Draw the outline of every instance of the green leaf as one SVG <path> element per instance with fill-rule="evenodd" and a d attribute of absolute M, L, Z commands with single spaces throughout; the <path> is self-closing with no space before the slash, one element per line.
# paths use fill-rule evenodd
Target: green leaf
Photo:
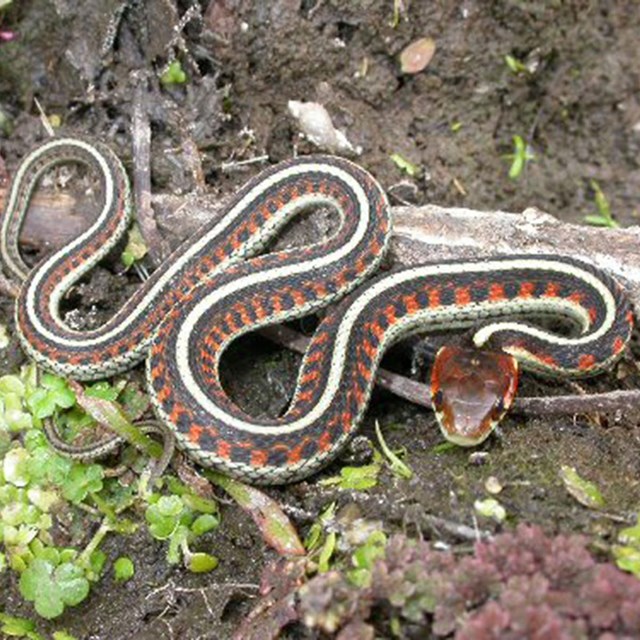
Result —
<path fill-rule="evenodd" d="M 18 487 L 24 487 L 29 483 L 30 477 L 30 473 L 31 457 L 27 450 L 21 447 L 9 451 L 5 456 L 3 462 L 3 473 L 5 481 L 10 483 Z"/>
<path fill-rule="evenodd" d="M 114 566 L 114 574 L 116 581 L 126 581 L 132 578 L 135 572 L 135 568 L 133 563 L 130 558 L 126 557 L 120 557 L 115 561 Z"/>
<path fill-rule="evenodd" d="M 115 401 L 118 397 L 120 390 L 107 382 L 104 381 L 100 381 L 88 387 L 86 387 L 84 391 L 87 396 L 97 398 L 101 398 L 106 400 Z"/>
<path fill-rule="evenodd" d="M 492 519 L 499 523 L 503 522 L 506 517 L 506 509 L 494 498 L 488 498 L 483 500 L 475 500 L 474 507 L 475 511 L 481 516 Z"/>
<path fill-rule="evenodd" d="M 65 479 L 62 489 L 64 498 L 76 504 L 81 502 L 91 493 L 96 493 L 102 490 L 103 486 L 103 478 L 104 472 L 102 466 L 97 464 L 86 465 L 81 463 L 74 463 L 68 475 Z"/>
<path fill-rule="evenodd" d="M 321 484 L 328 485 L 337 485 L 340 489 L 347 490 L 351 490 L 364 491 L 377 485 L 381 466 L 379 462 L 374 463 L 357 467 L 352 467 L 348 466 L 341 469 L 339 477 L 332 477 L 321 481 Z M 381 457 L 379 453 L 377 457 Z"/>
<path fill-rule="evenodd" d="M 409 479 L 413 476 L 413 472 L 409 466 L 407 465 L 389 448 L 384 439 L 377 419 L 375 422 L 375 431 L 380 445 L 385 456 L 387 457 L 392 473 L 397 476 L 404 479 Z"/>
<path fill-rule="evenodd" d="M 611 228 L 615 228 L 619 227 L 618 223 L 614 220 L 609 202 L 597 181 L 591 179 L 590 185 L 594 192 L 594 198 L 598 213 L 585 216 L 584 221 L 591 225 Z"/>
<path fill-rule="evenodd" d="M 49 512 L 52 506 L 56 504 L 59 500 L 59 497 L 57 493 L 53 491 L 44 489 L 39 486 L 29 487 L 27 492 L 27 496 L 30 502 L 44 512 Z"/>
<path fill-rule="evenodd" d="M 509 172 L 509 177 L 513 180 L 518 179 L 522 173 L 527 163 L 534 160 L 535 158 L 534 154 L 521 136 L 515 135 L 513 138 L 514 150 L 512 154 L 508 154 L 504 157 L 511 160 L 512 162 Z"/>
<path fill-rule="evenodd" d="M 505 61 L 510 70 L 515 74 L 523 73 L 528 74 L 529 70 L 527 66 L 519 60 L 513 56 L 509 55 L 505 55 Z"/>
<path fill-rule="evenodd" d="M 54 570 L 54 579 L 57 584 L 60 594 L 64 604 L 72 606 L 77 605 L 86 598 L 89 592 L 89 582 L 85 577 L 82 569 L 76 565 L 71 563 L 63 563 Z"/>
<path fill-rule="evenodd" d="M 41 385 L 30 394 L 27 399 L 27 403 L 35 417 L 41 419 L 52 416 L 58 407 L 65 409 L 72 407 L 76 401 L 75 395 L 65 380 L 56 376 L 47 373 L 42 376 Z"/>
<path fill-rule="evenodd" d="M 169 65 L 160 78 L 160 81 L 163 85 L 168 86 L 176 84 L 184 84 L 187 80 L 186 74 L 182 68 L 181 63 L 177 60 L 173 60 Z"/>
<path fill-rule="evenodd" d="M 621 530 L 618 534 L 618 541 L 623 544 L 627 544 L 637 546 L 640 548 L 640 515 L 636 524 L 636 525 Z"/>
<path fill-rule="evenodd" d="M 612 550 L 613 554 L 616 559 L 616 563 L 619 568 L 629 572 L 640 578 L 640 514 L 635 525 L 621 530 L 618 534 L 617 538 L 620 545 L 613 545 Z"/>
<path fill-rule="evenodd" d="M 122 254 L 121 259 L 125 267 L 129 268 L 137 261 L 141 260 L 147 254 L 148 249 L 139 227 L 137 224 L 133 224 L 129 231 L 127 244 Z M 183 82 L 187 79 L 185 74 Z"/>
<path fill-rule="evenodd" d="M 420 172 L 420 167 L 414 164 L 399 154 L 397 153 L 390 154 L 390 158 L 395 165 L 401 170 L 411 177 L 416 177 Z"/>
<path fill-rule="evenodd" d="M 7 637 L 27 638 L 30 640 L 45 640 L 41 635 L 37 633 L 35 623 L 32 621 L 24 618 L 14 617 L 0 611 L 0 631 Z"/>
<path fill-rule="evenodd" d="M 1 377 L 0 378 L 0 396 L 4 396 L 9 393 L 14 394 L 21 398 L 25 396 L 25 384 L 17 375 L 6 375 Z"/>
<path fill-rule="evenodd" d="M 76 640 L 78 639 L 74 636 L 65 631 L 55 631 L 53 634 L 53 640 Z"/>
<path fill-rule="evenodd" d="M 198 516 L 191 526 L 191 531 L 197 536 L 202 535 L 218 527 L 219 523 L 219 518 L 210 514 L 203 514 Z"/>
<path fill-rule="evenodd" d="M 180 523 L 180 519 L 184 510 L 184 505 L 180 496 L 161 496 L 155 503 L 148 506 L 145 515 L 151 535 L 158 540 L 164 540 L 170 538 L 176 531 Z"/>
<path fill-rule="evenodd" d="M 202 573 L 211 571 L 217 567 L 219 562 L 215 556 L 205 553 L 198 552 L 189 555 L 187 566 L 189 570 L 195 573 Z"/>
<path fill-rule="evenodd" d="M 282 555 L 305 555 L 305 550 L 295 529 L 277 502 L 264 493 L 253 487 L 213 471 L 209 470 L 206 476 L 224 490 L 244 509 L 249 513 L 260 530 L 266 542 L 274 548 Z"/>
<path fill-rule="evenodd" d="M 337 541 L 337 537 L 336 533 L 332 531 L 327 536 L 319 554 L 318 563 L 318 570 L 320 573 L 324 573 L 328 571 L 330 567 L 329 563 L 335 551 Z"/>
<path fill-rule="evenodd" d="M 561 478 L 567 490 L 578 502 L 587 507 L 593 509 L 599 509 L 604 507 L 605 502 L 598 488 L 595 484 L 580 477 L 575 468 L 568 466 L 562 466 L 560 472 Z"/>
<path fill-rule="evenodd" d="M 625 546 L 613 545 L 612 550 L 613 554 L 616 559 L 616 564 L 620 569 L 631 573 L 640 579 L 640 548 L 633 546 Z"/>
<path fill-rule="evenodd" d="M 33 601 L 38 614 L 45 618 L 50 619 L 61 615 L 64 610 L 64 604 L 61 596 L 53 579 L 54 566 L 44 559 L 36 558 L 22 574 L 19 583 L 20 592 L 26 600 Z"/>

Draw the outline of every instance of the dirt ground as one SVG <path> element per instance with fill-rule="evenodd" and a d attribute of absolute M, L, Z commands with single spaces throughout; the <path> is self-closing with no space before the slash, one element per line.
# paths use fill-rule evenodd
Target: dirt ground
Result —
<path fill-rule="evenodd" d="M 184 195 L 201 186 L 185 161 L 186 149 L 196 147 L 201 155 L 206 191 L 226 196 L 259 170 L 261 162 L 225 167 L 267 155 L 269 163 L 318 150 L 301 137 L 287 107 L 289 100 L 319 101 L 361 153 L 354 158 L 378 178 L 396 205 L 403 201 L 516 212 L 532 205 L 568 221 L 579 222 L 596 211 L 594 181 L 599 185 L 620 225 L 636 224 L 640 215 L 640 69 L 638 65 L 639 7 L 633 0 L 550 2 L 529 0 L 444 2 L 375 0 L 204 0 L 200 2 L 97 0 L 21 0 L 4 11 L 0 28 L 18 33 L 17 40 L 0 45 L 0 108 L 5 120 L 0 152 L 9 172 L 31 143 L 43 138 L 35 98 L 49 117 L 60 118 L 63 132 L 89 134 L 107 140 L 130 165 L 132 107 L 138 70 L 149 72 L 146 97 L 152 129 L 153 191 Z M 640 504 L 640 428 L 635 415 L 604 419 L 570 416 L 548 420 L 507 417 L 499 435 L 483 444 L 483 464 L 473 464 L 468 450 L 433 451 L 442 440 L 431 413 L 376 392 L 361 433 L 373 438 L 374 419 L 379 420 L 391 448 L 406 447 L 414 478 L 403 482 L 388 474 L 368 493 L 339 491 L 318 485 L 315 480 L 268 492 L 283 505 L 302 534 L 322 509 L 335 499 L 341 508 L 350 503 L 389 532 L 402 530 L 466 550 L 470 544 L 422 516 L 426 514 L 474 527 L 474 501 L 487 496 L 485 480 L 495 475 L 505 488 L 499 497 L 509 516 L 506 524 L 479 522 L 489 532 L 520 522 L 538 523 L 548 532 L 584 532 L 606 546 L 622 523 L 631 521 Z M 78 638 L 228 638 L 251 607 L 256 590 L 233 585 L 258 585 L 262 566 L 273 557 L 250 520 L 236 506 L 223 505 L 223 525 L 206 541 L 221 561 L 215 572 L 201 577 L 166 565 L 163 547 L 140 532 L 128 538 L 108 539 L 103 548 L 111 558 L 125 553 L 136 558 L 137 575 L 123 587 L 107 577 L 86 601 L 54 622 L 38 625 L 45 633 L 63 627 Z M 256 411 L 280 411 L 295 383 L 296 357 L 252 337 L 228 356 L 233 392 Z M 581 506 L 567 493 L 558 475 L 561 465 L 571 465 L 602 489 L 607 512 L 593 512 Z M 423 72 L 402 74 L 398 56 L 407 45 L 425 35 L 436 41 L 436 54 Z M 637 386 L 635 366 L 629 357 L 620 369 L 586 386 L 598 390 Z M 514 135 L 526 139 L 535 157 L 516 181 L 508 177 Z M 13 577 L 0 574 L 4 610 L 33 618 L 32 609 L 20 601 Z M 162 88 L 156 78 L 174 56 L 189 77 L 186 83 Z M 555 386 L 525 378 L 522 393 L 550 394 Z M 420 169 L 409 177 L 389 157 L 397 153 Z M 510 54 L 528 69 L 515 73 L 504 60 Z M 296 627 L 289 637 L 320 637 Z M 397 368 L 406 367 L 407 354 L 399 353 Z M 15 368 L 17 357 L 4 363 Z M 7 319 L 12 307 L 3 305 Z"/>

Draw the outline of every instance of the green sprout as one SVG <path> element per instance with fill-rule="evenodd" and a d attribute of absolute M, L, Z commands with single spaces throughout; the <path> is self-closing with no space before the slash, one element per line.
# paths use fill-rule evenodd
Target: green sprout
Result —
<path fill-rule="evenodd" d="M 28 619 L 11 616 L 0 611 L 0 633 L 4 634 L 4 637 L 8 637 L 25 638 L 29 640 L 44 640 L 42 636 L 36 631 L 36 626 L 34 622 Z"/>
<path fill-rule="evenodd" d="M 138 225 L 134 224 L 129 230 L 127 243 L 120 258 L 126 268 L 130 268 L 134 263 L 143 259 L 147 253 L 148 249 Z"/>
<path fill-rule="evenodd" d="M 584 221 L 589 225 L 611 228 L 616 228 L 620 226 L 613 218 L 610 205 L 607 198 L 601 189 L 597 181 L 591 179 L 590 186 L 594 192 L 595 203 L 597 208 L 597 213 L 585 216 Z"/>
<path fill-rule="evenodd" d="M 592 509 L 600 509 L 604 507 L 605 503 L 604 499 L 597 485 L 581 477 L 575 468 L 564 464 L 560 469 L 560 476 L 568 493 L 580 503 L 585 506 Z"/>
<path fill-rule="evenodd" d="M 216 503 L 186 491 L 181 495 L 171 495 L 167 496 L 153 495 L 149 498 L 149 503 L 145 515 L 150 534 L 156 539 L 168 541 L 167 561 L 171 564 L 176 564 L 182 559 L 185 566 L 193 572 L 203 572 L 210 571 L 218 565 L 217 557 L 206 553 L 192 552 L 189 546 L 196 538 L 216 528 L 219 523 Z M 198 516 L 195 515 L 195 508 L 205 512 Z"/>
<path fill-rule="evenodd" d="M 417 165 L 411 162 L 398 153 L 394 153 L 389 157 L 392 161 L 400 170 L 404 172 L 411 177 L 416 177 L 420 172 L 420 167 Z"/>
<path fill-rule="evenodd" d="M 389 26 L 394 29 L 397 28 L 400 22 L 401 12 L 403 9 L 403 0 L 393 0 L 393 11 L 391 20 Z"/>
<path fill-rule="evenodd" d="M 114 564 L 114 576 L 117 582 L 122 582 L 127 581 L 132 578 L 135 572 L 135 568 L 131 559 L 123 556 L 117 559 Z"/>
<path fill-rule="evenodd" d="M 514 149 L 513 153 L 502 156 L 512 162 L 509 170 L 509 178 L 516 180 L 521 176 L 528 162 L 535 160 L 535 156 L 530 147 L 521 136 L 515 135 L 513 138 Z"/>
<path fill-rule="evenodd" d="M 347 577 L 351 583 L 360 588 L 371 586 L 371 574 L 375 561 L 380 558 L 384 557 L 386 549 L 387 537 L 383 532 L 378 530 L 371 533 L 363 545 L 359 546 L 352 555 L 351 560 L 354 568 L 347 572 Z"/>
<path fill-rule="evenodd" d="M 181 65 L 180 60 L 173 60 L 167 67 L 160 77 L 161 84 L 165 86 L 169 86 L 183 84 L 187 82 L 187 76 Z"/>
<path fill-rule="evenodd" d="M 320 484 L 328 486 L 336 486 L 341 490 L 365 491 L 377 485 L 378 481 L 379 475 L 383 467 L 383 456 L 374 447 L 373 452 L 373 462 L 367 465 L 355 466 L 345 466 L 341 468 L 339 476 L 334 476 L 321 480 Z"/>
<path fill-rule="evenodd" d="M 635 525 L 624 529 L 619 532 L 617 539 L 619 544 L 612 547 L 613 554 L 616 559 L 616 564 L 621 570 L 628 571 L 640 579 L 640 514 L 639 514 Z"/>
<path fill-rule="evenodd" d="M 509 69 L 515 74 L 529 74 L 530 71 L 526 64 L 521 61 L 513 56 L 509 55 L 505 55 L 505 61 Z"/>
<path fill-rule="evenodd" d="M 398 477 L 405 479 L 410 479 L 413 475 L 411 468 L 402 461 L 398 454 L 404 455 L 407 450 L 403 448 L 397 453 L 390 449 L 383 437 L 378 421 L 376 419 L 375 426 L 376 435 L 383 453 L 388 461 L 391 472 Z"/>

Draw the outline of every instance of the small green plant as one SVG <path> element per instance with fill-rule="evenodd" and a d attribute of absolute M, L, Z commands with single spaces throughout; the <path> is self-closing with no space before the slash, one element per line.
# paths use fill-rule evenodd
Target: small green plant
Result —
<path fill-rule="evenodd" d="M 529 74 L 530 71 L 526 64 L 521 61 L 515 57 L 511 55 L 505 55 L 505 61 L 509 69 L 515 74 Z"/>
<path fill-rule="evenodd" d="M 513 153 L 504 155 L 504 157 L 512 162 L 509 171 L 509 178 L 516 180 L 522 175 L 528 163 L 535 160 L 535 156 L 530 147 L 520 135 L 514 135 L 513 140 L 514 148 Z"/>
<path fill-rule="evenodd" d="M 102 464 L 81 462 L 63 457 L 51 448 L 42 429 L 43 420 L 54 420 L 66 438 L 74 439 L 85 428 L 95 431 L 96 423 L 80 406 L 100 409 L 101 420 L 111 421 L 115 415 L 121 422 L 138 417 L 148 408 L 149 400 L 136 386 L 123 381 L 113 384 L 97 383 L 85 389 L 50 374 L 39 376 L 35 366 L 29 365 L 18 375 L 0 376 L 0 568 L 17 573 L 20 592 L 25 600 L 32 602 L 37 613 L 44 618 L 54 618 L 84 600 L 103 573 L 107 558 L 99 546 L 107 534 L 128 534 L 136 530 L 138 524 L 123 517 L 126 510 L 146 508 L 151 537 L 168 542 L 168 555 L 171 562 L 182 561 L 193 572 L 209 571 L 217 565 L 217 559 L 210 554 L 192 551 L 192 547 L 200 536 L 215 528 L 219 521 L 216 502 L 197 495 L 173 476 L 166 475 L 154 487 L 154 493 L 143 489 L 142 478 L 123 486 L 116 477 L 108 477 Z M 66 529 L 75 531 L 73 546 L 62 547 L 56 544 L 57 519 L 61 515 Z M 127 558 L 120 558 L 114 568 L 116 578 L 123 581 L 134 574 Z M 0 621 L 7 629 L 26 628 L 23 637 L 37 638 L 29 624 L 3 617 Z M 132 448 L 124 449 L 123 460 L 128 457 L 133 468 L 145 459 Z M 86 541 L 82 532 L 90 530 L 96 532 Z"/>
<path fill-rule="evenodd" d="M 148 249 L 138 225 L 134 224 L 129 230 L 127 243 L 121 256 L 121 260 L 125 267 L 130 268 L 134 263 L 143 259 L 147 253 Z"/>
<path fill-rule="evenodd" d="M 174 492 L 170 495 L 151 495 L 145 516 L 150 534 L 157 540 L 168 541 L 167 559 L 169 563 L 176 564 L 182 558 L 186 567 L 194 572 L 203 572 L 213 570 L 218 564 L 217 558 L 209 554 L 192 552 L 189 546 L 196 538 L 216 528 L 219 523 L 216 503 L 191 492 L 185 487 L 174 484 Z"/>
<path fill-rule="evenodd" d="M 420 171 L 420 167 L 417 165 L 411 162 L 398 153 L 394 153 L 389 157 L 395 165 L 402 171 L 411 177 L 415 177 L 419 175 Z"/>
<path fill-rule="evenodd" d="M 76 564 L 77 552 L 71 549 L 59 550 L 51 548 L 47 549 L 42 548 L 40 555 L 36 556 L 21 575 L 19 586 L 21 593 L 25 599 L 34 602 L 35 608 L 39 615 L 49 619 L 54 618 L 62 614 L 66 606 L 77 605 L 87 597 L 90 587 L 83 568 Z"/>
<path fill-rule="evenodd" d="M 45 640 L 37 631 L 35 623 L 31 620 L 23 618 L 16 617 L 0 612 L 0 633 L 5 634 L 1 637 L 8 637 L 25 638 L 28 640 Z"/>
<path fill-rule="evenodd" d="M 187 83 L 187 76 L 179 60 L 173 60 L 167 67 L 160 77 L 160 82 L 165 86 L 177 85 Z"/>
<path fill-rule="evenodd" d="M 401 14 L 404 11 L 403 0 L 393 0 L 393 11 L 391 21 L 389 22 L 389 26 L 394 29 L 397 28 L 400 22 Z"/>
<path fill-rule="evenodd" d="M 373 460 L 370 464 L 358 466 L 345 466 L 341 468 L 339 476 L 335 476 L 324 479 L 320 481 L 322 485 L 335 486 L 343 490 L 365 491 L 377 485 L 379 476 L 382 469 L 384 460 L 382 455 L 375 449 L 373 449 Z"/>
<path fill-rule="evenodd" d="M 614 219 L 612 214 L 610 205 L 607 198 L 601 189 L 597 181 L 591 179 L 590 186 L 594 193 L 594 197 L 597 210 L 597 213 L 588 215 L 584 218 L 585 222 L 591 225 L 610 228 L 616 228 L 620 226 Z"/>
<path fill-rule="evenodd" d="M 135 572 L 135 568 L 133 563 L 131 559 L 123 556 L 117 559 L 114 564 L 114 576 L 116 581 L 123 582 L 128 580 L 132 578 Z"/>
<path fill-rule="evenodd" d="M 578 502 L 587 507 L 593 509 L 602 509 L 605 505 L 605 501 L 598 487 L 593 483 L 581 477 L 575 468 L 567 465 L 562 465 L 560 471 L 560 476 L 568 493 L 574 497 Z"/>
<path fill-rule="evenodd" d="M 375 426 L 376 435 L 382 451 L 388 462 L 388 466 L 393 474 L 400 478 L 409 479 L 413 476 L 413 472 L 409 466 L 403 462 L 400 456 L 404 456 L 407 450 L 403 448 L 398 451 L 391 450 L 384 439 L 378 421 L 376 421 Z"/>
<path fill-rule="evenodd" d="M 636 524 L 633 526 L 625 528 L 619 532 L 617 540 L 619 544 L 613 546 L 612 551 L 615 558 L 618 568 L 631 573 L 640 579 L 640 514 L 638 514 Z"/>

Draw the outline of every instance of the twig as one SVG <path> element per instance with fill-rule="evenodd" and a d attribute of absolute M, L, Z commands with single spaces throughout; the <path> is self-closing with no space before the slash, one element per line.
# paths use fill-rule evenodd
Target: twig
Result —
<path fill-rule="evenodd" d="M 551 397 L 539 397 L 517 398 L 510 411 L 522 414 L 533 415 L 562 415 L 579 413 L 583 414 L 596 412 L 609 413 L 621 410 L 640 410 L 640 390 L 631 390 L 627 391 L 616 391 L 587 395 L 567 395 Z M 379 369 L 376 378 L 376 384 L 398 396 L 420 406 L 431 407 L 431 394 L 429 386 L 384 369 Z M 277 343 L 301 354 L 305 352 L 309 340 L 291 329 L 283 326 L 261 328 L 260 334 Z"/>
<path fill-rule="evenodd" d="M 137 217 L 141 232 L 149 249 L 149 258 L 154 266 L 158 266 L 170 253 L 168 243 L 164 240 L 159 232 L 151 204 L 150 147 L 151 135 L 146 102 L 147 76 L 141 73 L 135 76 L 136 85 L 134 97 L 132 135 L 133 143 L 133 173 L 134 195 Z"/>
<path fill-rule="evenodd" d="M 254 164 L 263 163 L 269 161 L 269 156 L 265 154 L 244 160 L 224 162 L 220 165 L 220 169 L 224 172 L 230 172 L 235 169 L 248 166 Z"/>

